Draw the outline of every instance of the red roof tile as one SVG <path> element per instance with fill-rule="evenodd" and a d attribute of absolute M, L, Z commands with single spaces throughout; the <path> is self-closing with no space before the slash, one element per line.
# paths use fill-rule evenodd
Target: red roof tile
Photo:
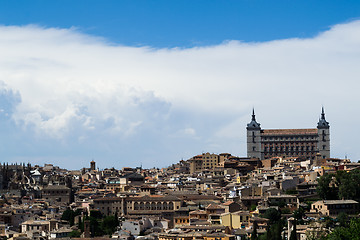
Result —
<path fill-rule="evenodd" d="M 267 129 L 263 130 L 262 134 L 265 135 L 310 135 L 317 134 L 317 129 L 315 128 L 313 129 Z"/>

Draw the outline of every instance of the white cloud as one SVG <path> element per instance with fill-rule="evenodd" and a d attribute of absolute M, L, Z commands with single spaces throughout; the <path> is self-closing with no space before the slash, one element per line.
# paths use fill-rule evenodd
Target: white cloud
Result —
<path fill-rule="evenodd" d="M 183 135 L 192 137 L 196 137 L 196 130 L 194 128 L 188 127 L 186 128 L 185 128 L 179 131 L 180 134 Z"/>
<path fill-rule="evenodd" d="M 237 41 L 229 41 L 216 46 L 198 47 L 186 49 L 155 49 L 147 47 L 131 47 L 109 44 L 103 39 L 82 34 L 75 29 L 44 28 L 37 26 L 0 26 L 0 81 L 4 82 L 5 86 L 20 95 L 22 101 L 17 104 L 12 116 L 19 126 L 27 128 L 34 128 L 38 134 L 59 139 L 65 138 L 70 134 L 78 134 L 77 138 L 83 139 L 84 132 L 100 132 L 128 137 L 138 133 L 149 134 L 150 129 L 162 128 L 165 136 L 183 130 L 189 137 L 195 135 L 201 137 L 206 130 L 199 130 L 204 122 L 210 123 L 214 119 L 227 119 L 228 125 L 214 120 L 215 125 L 207 130 L 207 139 L 221 137 L 221 143 L 211 142 L 220 148 L 225 148 L 233 141 L 239 126 L 231 119 L 244 119 L 254 105 L 259 120 L 264 128 L 299 127 L 315 127 L 321 104 L 324 104 L 332 129 L 333 136 L 338 145 L 332 145 L 334 152 L 340 152 L 355 140 L 357 136 L 349 137 L 355 132 L 360 133 L 359 127 L 346 126 L 348 119 L 343 116 L 358 103 L 360 49 L 360 20 L 348 23 L 337 25 L 313 38 L 305 39 L 288 39 L 259 43 L 244 43 Z M 193 122 L 179 121 L 169 115 L 183 114 L 182 119 L 191 118 Z M 349 155 L 360 159 L 360 153 L 354 145 L 352 153 L 347 149 Z M 353 122 L 359 122 L 360 114 L 353 110 L 351 117 Z M 241 145 L 238 154 L 245 154 L 245 146 Z M 245 131 L 238 132 L 239 138 L 245 138 Z M 247 122 L 242 123 L 244 130 Z"/>

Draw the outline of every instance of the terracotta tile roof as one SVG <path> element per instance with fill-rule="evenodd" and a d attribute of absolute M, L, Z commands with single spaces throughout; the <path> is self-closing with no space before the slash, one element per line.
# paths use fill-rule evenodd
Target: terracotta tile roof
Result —
<path fill-rule="evenodd" d="M 224 208 L 216 204 L 209 204 L 206 208 L 207 210 L 216 209 L 224 209 Z"/>
<path fill-rule="evenodd" d="M 265 135 L 310 135 L 317 134 L 317 130 L 318 131 L 315 127 L 314 129 L 266 129 L 262 131 L 262 134 Z"/>
<path fill-rule="evenodd" d="M 221 205 L 227 206 L 232 204 L 233 203 L 235 202 L 233 201 L 228 201 L 224 203 Z"/>
<path fill-rule="evenodd" d="M 196 210 L 189 212 L 189 214 L 207 214 L 207 212 L 203 210 Z"/>

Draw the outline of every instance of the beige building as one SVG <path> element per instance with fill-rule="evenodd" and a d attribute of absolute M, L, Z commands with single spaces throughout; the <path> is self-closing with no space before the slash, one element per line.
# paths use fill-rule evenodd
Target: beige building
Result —
<path fill-rule="evenodd" d="M 22 233 L 26 233 L 28 238 L 35 239 L 35 235 L 36 236 L 42 235 L 42 232 L 47 232 L 58 229 L 58 224 L 57 220 L 30 220 L 23 222 L 21 225 L 21 231 Z"/>
<path fill-rule="evenodd" d="M 202 155 L 198 155 L 196 156 L 192 157 L 194 158 L 189 159 L 190 170 L 190 174 L 192 174 L 196 172 L 201 172 L 202 170 Z"/>
<path fill-rule="evenodd" d="M 42 198 L 47 200 L 51 203 L 60 203 L 69 204 L 71 201 L 72 196 L 71 189 L 67 187 L 64 185 L 49 185 L 45 187 L 44 187 L 42 191 Z"/>
<path fill-rule="evenodd" d="M 202 169 L 213 169 L 219 165 L 219 155 L 216 154 L 204 153 L 202 155 Z"/>
<path fill-rule="evenodd" d="M 215 154 L 211 154 L 208 152 L 201 155 L 199 155 L 195 156 L 190 159 L 189 158 L 190 170 L 190 174 L 197 172 L 200 172 L 204 170 L 213 170 L 213 169 L 222 165 L 229 154 L 221 154 L 219 155 Z M 223 162 L 222 163 L 222 164 L 219 163 Z"/>
<path fill-rule="evenodd" d="M 237 229 L 241 228 L 245 226 L 248 226 L 250 218 L 250 212 L 248 211 L 236 211 L 238 212 L 229 213 L 225 213 L 221 214 L 221 223 L 223 226 L 227 226 L 233 229 Z"/>
<path fill-rule="evenodd" d="M 182 200 L 174 196 L 166 195 L 144 195 L 146 196 L 128 197 L 126 200 L 126 212 L 128 216 L 134 216 L 132 217 L 141 216 L 158 216 L 167 219 L 171 220 L 171 223 L 173 223 L 173 219 L 176 210 L 179 210 L 182 204 Z"/>
<path fill-rule="evenodd" d="M 99 210 L 102 214 L 106 216 L 113 215 L 117 215 L 119 216 L 125 214 L 124 212 L 125 208 L 125 203 L 124 198 L 118 197 L 114 197 L 110 198 L 101 198 L 95 199 L 93 200 L 94 206 L 95 209 Z"/>
<path fill-rule="evenodd" d="M 357 201 L 351 200 L 324 200 L 315 202 L 311 205 L 311 209 L 310 212 L 317 212 L 327 216 L 335 216 L 342 212 L 344 212 L 348 214 L 358 214 L 359 212 L 359 205 Z"/>
<path fill-rule="evenodd" d="M 224 164 L 225 160 L 229 159 L 232 155 L 229 153 L 222 153 L 220 154 L 219 155 L 219 166 L 224 167 Z"/>
<path fill-rule="evenodd" d="M 174 217 L 174 228 L 177 228 L 185 225 L 189 225 L 190 220 L 189 216 L 178 216 Z"/>

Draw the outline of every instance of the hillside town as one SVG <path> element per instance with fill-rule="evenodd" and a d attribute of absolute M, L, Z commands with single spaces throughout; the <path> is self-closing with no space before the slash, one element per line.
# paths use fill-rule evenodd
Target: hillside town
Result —
<path fill-rule="evenodd" d="M 161 169 L 155 167 L 150 169 L 124 167 L 120 169 L 110 168 L 100 169 L 95 161 L 90 161 L 89 166 L 78 170 L 69 170 L 50 164 L 40 165 L 2 163 L 0 167 L 0 237 L 4 239 L 107 239 L 111 238 L 126 239 L 182 240 L 199 239 L 207 240 L 278 239 L 328 239 L 335 234 L 352 234 L 358 237 L 360 224 L 359 218 L 360 182 L 360 164 L 349 159 L 331 158 L 330 153 L 329 123 L 325 120 L 324 108 L 316 129 L 262 130 L 253 113 L 251 121 L 247 126 L 248 157 L 234 156 L 230 153 L 203 153 Z"/>

